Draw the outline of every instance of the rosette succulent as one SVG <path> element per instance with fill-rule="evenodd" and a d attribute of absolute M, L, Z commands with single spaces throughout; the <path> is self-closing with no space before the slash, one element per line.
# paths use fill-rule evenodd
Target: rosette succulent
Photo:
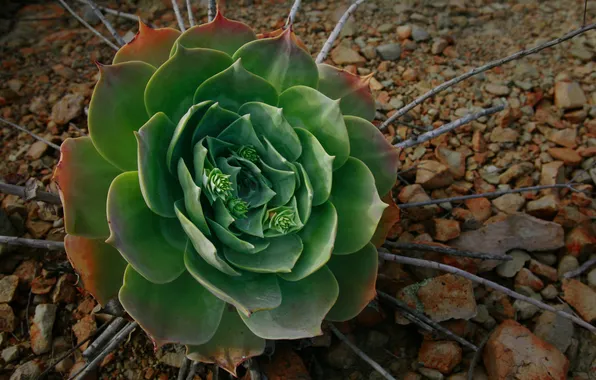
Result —
<path fill-rule="evenodd" d="M 66 140 L 61 147 L 61 158 L 55 174 L 63 202 L 67 253 L 88 291 L 102 304 L 116 295 L 130 316 L 159 344 L 171 342 L 185 344 L 190 359 L 217 364 L 233 373 L 240 362 L 263 351 L 266 339 L 296 339 L 320 335 L 322 320 L 343 321 L 355 317 L 374 296 L 378 254 L 370 241 L 386 206 L 379 197 L 389 192 L 395 180 L 397 153 L 372 123 L 376 111 L 366 80 L 325 64 L 317 65 L 290 29 L 258 37 L 247 25 L 218 16 L 212 22 L 181 32 L 169 28 L 153 29 L 141 24 L 137 37 L 118 51 L 111 65 L 99 65 L 100 75 L 89 106 L 89 136 Z"/>

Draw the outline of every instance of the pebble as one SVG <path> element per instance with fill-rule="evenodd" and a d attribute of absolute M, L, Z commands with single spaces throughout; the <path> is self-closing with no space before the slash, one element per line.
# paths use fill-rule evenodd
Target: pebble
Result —
<path fill-rule="evenodd" d="M 596 268 L 593 269 L 588 272 L 588 273 L 586 277 L 588 283 L 591 287 L 596 288 Z"/>
<path fill-rule="evenodd" d="M 61 125 L 67 124 L 68 122 L 82 114 L 84 98 L 82 95 L 74 94 L 68 94 L 55 104 L 52 108 L 51 118 L 56 124 Z"/>
<path fill-rule="evenodd" d="M 402 25 L 404 26 L 399 26 L 397 29 L 397 34 L 399 39 L 401 40 L 405 40 L 409 39 L 412 35 L 412 26 L 408 25 Z"/>
<path fill-rule="evenodd" d="M 57 305 L 51 304 L 41 304 L 36 306 L 34 319 L 30 329 L 31 341 L 31 348 L 34 353 L 38 355 L 49 352 L 52 346 L 52 331 L 56 317 Z"/>
<path fill-rule="evenodd" d="M 93 334 L 94 334 L 97 329 L 96 323 L 94 317 L 91 315 L 87 315 L 78 321 L 72 328 L 73 331 L 77 339 L 78 344 L 83 341 Z M 89 344 L 89 341 L 81 346 L 81 350 L 85 350 Z"/>
<path fill-rule="evenodd" d="M 555 299 L 558 295 L 559 293 L 557 289 L 553 284 L 548 284 L 540 293 L 544 299 L 550 300 Z"/>
<path fill-rule="evenodd" d="M 392 44 L 386 44 L 378 46 L 376 50 L 377 52 L 383 60 L 394 61 L 399 60 L 401 53 L 401 45 L 394 43 Z"/>
<path fill-rule="evenodd" d="M 9 363 L 14 361 L 18 359 L 20 354 L 20 349 L 18 345 L 14 345 L 3 349 L 0 356 L 1 356 L 5 363 Z"/>
<path fill-rule="evenodd" d="M 412 29 L 411 35 L 414 41 L 417 42 L 421 42 L 430 40 L 430 34 L 424 29 L 417 26 L 413 26 Z"/>
<path fill-rule="evenodd" d="M 42 371 L 42 363 L 36 360 L 32 360 L 23 364 L 19 366 L 11 376 L 8 380 L 30 380 L 37 379 L 41 375 Z"/>
<path fill-rule="evenodd" d="M 543 311 L 537 319 L 533 331 L 535 335 L 547 342 L 555 346 L 559 351 L 564 353 L 570 345 L 574 334 L 574 323 L 568 319 L 548 311 Z M 553 305 L 557 310 L 564 311 L 568 313 L 572 313 L 572 310 L 566 305 Z"/>
<path fill-rule="evenodd" d="M 490 83 L 485 86 L 485 90 L 491 94 L 498 96 L 505 96 L 509 94 L 511 90 L 508 86 L 501 85 L 497 84 Z"/>
<path fill-rule="evenodd" d="M 522 250 L 515 249 L 508 253 L 509 256 L 512 257 L 512 260 L 503 262 L 497 266 L 496 271 L 499 276 L 507 278 L 512 278 L 524 267 L 525 263 L 531 259 L 531 257 L 529 254 Z"/>
<path fill-rule="evenodd" d="M 563 293 L 562 298 L 578 312 L 582 318 L 590 323 L 596 320 L 596 291 L 579 281 L 574 279 L 564 279 L 562 287 Z"/>
<path fill-rule="evenodd" d="M 529 270 L 540 277 L 545 278 L 555 283 L 558 279 L 557 270 L 552 267 L 542 263 L 536 260 L 532 259 L 529 266 Z"/>
<path fill-rule="evenodd" d="M 565 82 L 561 81 L 555 83 L 555 88 L 554 92 L 555 98 L 555 105 L 562 109 L 571 109 L 580 108 L 587 103 L 587 99 L 584 92 L 580 86 L 577 82 Z"/>
<path fill-rule="evenodd" d="M 448 167 L 436 161 L 430 160 L 423 160 L 418 165 L 416 172 L 416 183 L 421 185 L 426 189 L 434 189 L 444 187 L 449 185 L 454 181 Z"/>
<path fill-rule="evenodd" d="M 434 369 L 439 371 L 443 374 L 448 374 L 462 361 L 462 348 L 456 342 L 450 341 L 423 341 L 418 354 L 418 362 L 426 368 Z"/>
<path fill-rule="evenodd" d="M 511 194 L 506 194 L 501 196 L 497 198 L 492 201 L 493 204 L 498 210 L 507 214 L 512 214 L 516 212 L 522 208 L 525 203 L 525 199 L 522 195 L 513 193 Z"/>
<path fill-rule="evenodd" d="M 579 263 L 576 257 L 575 257 L 571 255 L 565 255 L 560 259 L 557 270 L 558 277 L 561 278 L 564 274 L 568 272 L 576 269 L 579 267 Z"/>
<path fill-rule="evenodd" d="M 448 45 L 448 41 L 443 38 L 438 38 L 433 41 L 433 43 L 431 47 L 431 53 L 435 55 L 438 55 L 442 53 Z"/>
<path fill-rule="evenodd" d="M 356 355 L 352 349 L 348 345 L 343 342 L 339 342 L 339 343 L 332 347 L 327 353 L 327 361 L 330 366 L 337 369 L 347 369 L 353 366 L 356 361 Z"/>
<path fill-rule="evenodd" d="M 41 141 L 35 141 L 31 146 L 27 152 L 26 157 L 32 160 L 35 160 L 41 158 L 48 148 L 48 146 L 45 142 Z"/>
<path fill-rule="evenodd" d="M 11 306 L 7 304 L 0 304 L 0 332 L 13 332 L 16 326 L 16 320 L 15 315 Z"/>
<path fill-rule="evenodd" d="M 13 301 L 19 282 L 19 278 L 14 275 L 10 275 L 4 277 L 0 279 L 0 303 L 8 303 Z"/>
<path fill-rule="evenodd" d="M 527 268 L 522 268 L 517 274 L 515 278 L 515 286 L 526 286 L 530 288 L 535 291 L 540 291 L 544 287 L 544 283 L 535 275 Z"/>

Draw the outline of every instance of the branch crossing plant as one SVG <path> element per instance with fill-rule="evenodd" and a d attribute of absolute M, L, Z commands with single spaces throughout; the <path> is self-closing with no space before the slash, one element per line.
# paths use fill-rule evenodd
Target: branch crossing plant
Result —
<path fill-rule="evenodd" d="M 355 317 L 375 295 L 377 251 L 370 241 L 386 206 L 380 199 L 394 184 L 398 156 L 371 121 L 376 111 L 366 80 L 325 64 L 317 65 L 290 29 L 257 36 L 247 25 L 218 16 L 212 22 L 181 32 L 168 28 L 152 29 L 142 24 L 136 38 L 117 52 L 112 65 L 98 65 L 101 74 L 89 107 L 89 136 L 64 141 L 55 175 L 64 205 L 67 255 L 81 276 L 86 289 L 103 305 L 116 295 L 126 310 L 159 345 L 171 342 L 185 344 L 189 359 L 214 363 L 234 374 L 237 364 L 264 351 L 266 339 L 297 339 L 320 335 L 322 320 L 344 321 Z"/>

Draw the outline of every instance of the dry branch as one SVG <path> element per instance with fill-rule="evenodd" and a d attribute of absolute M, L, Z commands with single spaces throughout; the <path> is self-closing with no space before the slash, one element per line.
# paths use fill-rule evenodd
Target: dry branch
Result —
<path fill-rule="evenodd" d="M 208 0 L 208 21 L 211 22 L 215 18 L 217 10 L 217 4 L 216 0 Z"/>
<path fill-rule="evenodd" d="M 182 366 L 180 368 L 178 373 L 177 380 L 184 380 L 186 379 L 186 375 L 188 371 L 192 361 L 185 356 L 183 360 Z"/>
<path fill-rule="evenodd" d="M 321 63 L 325 60 L 335 41 L 338 37 L 344 25 L 360 4 L 366 0 L 356 0 L 347 10 L 342 16 L 333 30 L 316 59 L 316 64 Z"/>
<path fill-rule="evenodd" d="M 43 240 L 23 238 L 8 236 L 0 236 L 0 244 L 4 244 L 18 246 L 24 246 L 33 248 L 37 248 L 51 250 L 64 250 L 64 243 L 57 241 Z"/>
<path fill-rule="evenodd" d="M 95 14 L 106 27 L 107 29 L 112 35 L 117 42 L 121 46 L 125 45 L 124 39 L 118 34 L 116 30 L 106 17 L 102 13 L 93 0 L 85 0 L 86 4 L 90 6 Z"/>
<path fill-rule="evenodd" d="M 97 8 L 106 13 L 112 14 L 113 15 L 117 17 L 120 17 L 128 19 L 133 21 L 137 21 L 139 20 L 139 16 L 132 14 L 109 8 L 103 6 L 97 5 Z M 76 0 L 80 3 L 86 4 L 88 0 Z"/>
<path fill-rule="evenodd" d="M 89 24 L 82 18 L 63 0 L 58 0 L 63 7 L 74 17 L 82 24 L 88 29 L 101 39 L 107 44 L 115 50 L 119 50 L 119 47 L 112 42 Z"/>
<path fill-rule="evenodd" d="M 194 16 L 192 10 L 191 0 L 186 0 L 186 4 L 189 21 L 189 27 L 192 27 L 196 25 L 196 20 L 195 22 Z"/>
<path fill-rule="evenodd" d="M 485 260 L 494 260 L 507 261 L 512 260 L 512 257 L 508 256 L 488 254 L 484 253 L 461 250 L 449 247 L 433 246 L 433 245 L 413 243 L 385 241 L 384 245 L 395 249 L 412 250 L 427 251 L 439 253 L 454 256 L 475 258 Z"/>
<path fill-rule="evenodd" d="M 574 270 L 569 271 L 565 273 L 564 273 L 562 277 L 567 279 L 570 278 L 576 277 L 580 275 L 589 269 L 593 266 L 596 265 L 596 258 L 592 258 L 594 259 L 590 259 L 585 262 L 579 267 Z"/>
<path fill-rule="evenodd" d="M 568 33 L 560 37 L 530 49 L 525 49 L 517 52 L 507 57 L 492 61 L 482 66 L 473 69 L 460 76 L 454 78 L 434 88 L 417 98 L 413 101 L 400 109 L 383 123 L 380 128 L 383 132 L 390 124 L 429 98 L 446 89 L 475 75 L 512 61 L 519 59 L 556 45 L 588 31 L 596 28 L 596 23 L 593 23 Z"/>
<path fill-rule="evenodd" d="M 27 201 L 32 200 L 37 200 L 52 204 L 60 205 L 61 201 L 59 196 L 53 193 L 37 190 L 35 190 L 32 195 L 26 187 L 8 184 L 0 182 L 0 193 L 15 195 L 19 196 Z"/>
<path fill-rule="evenodd" d="M 295 0 L 292 7 L 286 22 L 285 27 L 286 28 L 294 24 L 295 20 L 295 17 L 299 9 L 301 4 L 301 0 Z"/>
<path fill-rule="evenodd" d="M 92 342 L 89 346 L 83 353 L 83 357 L 87 358 L 87 359 L 95 357 L 95 356 L 100 349 L 105 346 L 105 344 L 117 334 L 127 322 L 121 317 L 117 317 L 112 321 L 107 329 Z"/>
<path fill-rule="evenodd" d="M 414 146 L 435 138 L 443 134 L 451 131 L 470 122 L 485 116 L 488 116 L 501 111 L 504 109 L 504 105 L 500 105 L 485 109 L 480 112 L 466 115 L 464 117 L 443 125 L 438 128 L 394 145 L 395 147 L 403 149 Z"/>
<path fill-rule="evenodd" d="M 516 292 L 494 282 L 485 279 L 455 267 L 436 262 L 413 258 L 396 255 L 389 253 L 382 249 L 379 249 L 379 256 L 384 259 L 404 264 L 439 270 L 463 277 L 472 281 L 501 292 L 513 298 L 524 301 L 538 307 L 538 308 L 552 312 L 562 317 L 570 320 L 596 334 L 596 328 L 589 323 L 581 319 L 566 312 L 556 309 L 552 306 Z"/>
<path fill-rule="evenodd" d="M 60 150 L 60 147 L 57 145 L 39 136 L 25 128 L 0 117 L 0 121 L 1 121 L 19 130 L 28 134 L 36 139 L 45 143 L 49 146 L 57 150 Z"/>
<path fill-rule="evenodd" d="M 172 5 L 177 21 L 180 30 L 183 32 L 186 30 L 185 27 L 184 20 L 183 20 L 177 0 L 171 0 Z"/>
<path fill-rule="evenodd" d="M 370 365 L 386 379 L 391 380 L 395 380 L 395 378 L 390 374 L 382 367 L 367 355 L 355 345 L 344 335 L 332 324 L 330 322 L 328 325 L 331 330 L 335 335 L 355 352 L 359 357 L 365 361 Z"/>

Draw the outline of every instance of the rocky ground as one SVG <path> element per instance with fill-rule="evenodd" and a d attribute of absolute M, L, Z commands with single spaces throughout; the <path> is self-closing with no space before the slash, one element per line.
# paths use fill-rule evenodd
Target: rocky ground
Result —
<path fill-rule="evenodd" d="M 594 185 L 596 178 L 596 32 L 591 32 L 541 53 L 488 71 L 460 84 L 417 107 L 388 130 L 387 139 L 398 142 L 416 133 L 411 124 L 436 127 L 478 109 L 506 102 L 509 108 L 497 115 L 479 119 L 451 133 L 401 152 L 402 167 L 393 194 L 397 204 L 538 185 L 575 182 L 573 189 L 553 189 L 406 209 L 399 213 L 395 207 L 383 223 L 391 240 L 443 244 L 459 248 L 511 255 L 513 260 L 503 264 L 409 251 L 394 252 L 441 262 L 475 273 L 592 322 L 596 319 L 596 268 L 569 280 L 561 276 L 596 256 Z M 429 89 L 480 64 L 551 39 L 582 25 L 583 1 L 475 0 L 370 0 L 364 3 L 345 27 L 327 61 L 364 76 L 374 72 L 370 85 L 377 102 L 379 124 L 396 110 Z M 490 335 L 472 378 L 476 379 L 596 379 L 596 337 L 568 320 L 456 276 L 385 262 L 380 266 L 379 288 L 405 301 L 477 345 Z M 85 108 L 98 75 L 93 61 L 109 63 L 114 52 L 53 2 L 24 5 L 12 0 L 0 12 L 0 116 L 21 125 L 55 143 L 86 132 Z M 0 379 L 34 379 L 62 353 L 86 338 L 110 318 L 81 288 L 63 252 L 0 247 Z M 465 379 L 474 353 L 457 343 L 417 329 L 383 302 L 371 304 L 355 321 L 338 325 L 357 345 L 399 379 Z M 328 332 L 310 341 L 278 343 L 275 353 L 258 361 L 269 379 L 378 379 L 383 378 Z M 52 191 L 57 191 L 51 180 L 59 155 L 53 148 L 3 124 L 0 128 L 0 180 L 19 185 L 34 181 Z M 104 379 L 174 379 L 183 354 L 170 346 L 155 352 L 147 336 L 137 330 L 123 346 L 105 359 L 96 377 Z M 65 236 L 60 208 L 0 194 L 0 234 L 60 241 Z M 349 2 L 304 0 L 294 29 L 315 56 Z M 225 15 L 246 22 L 262 33 L 283 26 L 292 1 L 280 0 L 226 1 Z M 174 15 L 167 0 L 97 1 L 103 5 L 137 14 L 157 25 L 175 26 Z M 48 378 L 65 378 L 83 362 L 79 351 L 57 365 Z M 137 29 L 132 21 L 113 19 L 124 38 L 131 38 Z M 86 19 L 107 34 L 88 9 L 76 7 Z M 213 379 L 211 368 L 200 367 L 195 378 Z M 588 22 L 596 20 L 596 3 L 589 1 Z M 206 9 L 197 3 L 196 14 L 206 20 Z"/>

